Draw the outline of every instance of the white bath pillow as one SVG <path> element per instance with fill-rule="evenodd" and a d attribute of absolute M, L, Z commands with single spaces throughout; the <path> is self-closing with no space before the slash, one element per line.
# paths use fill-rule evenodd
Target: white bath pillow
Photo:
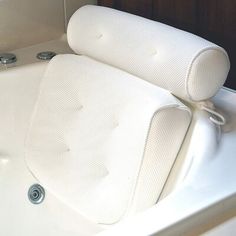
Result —
<path fill-rule="evenodd" d="M 30 170 L 45 188 L 76 210 L 92 221 L 104 224 L 111 224 L 118 221 L 127 214 L 137 212 L 151 206 L 156 203 L 182 143 L 191 119 L 190 110 L 167 91 L 120 70 L 83 56 L 71 55 L 61 55 L 55 57 L 50 63 L 46 73 L 42 81 L 40 94 L 34 111 L 26 144 L 26 161 Z"/>
<path fill-rule="evenodd" d="M 72 17 L 69 23 L 67 32 L 69 45 L 77 54 L 85 55 L 128 72 L 150 82 L 171 92 L 175 95 L 187 101 L 196 102 L 207 99 L 215 95 L 218 90 L 222 87 L 227 77 L 230 66 L 229 59 L 224 49 L 200 37 L 164 24 L 123 12 L 108 8 L 96 6 L 86 6 L 79 9 Z"/>

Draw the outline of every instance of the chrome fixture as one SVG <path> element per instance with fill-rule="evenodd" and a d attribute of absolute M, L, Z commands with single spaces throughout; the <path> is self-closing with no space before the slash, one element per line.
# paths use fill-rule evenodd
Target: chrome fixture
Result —
<path fill-rule="evenodd" d="M 35 204 L 39 204 L 42 203 L 45 197 L 45 192 L 44 188 L 40 185 L 39 184 L 35 184 L 31 186 L 28 191 L 28 197 L 31 203 Z"/>
<path fill-rule="evenodd" d="M 41 60 L 49 60 L 53 58 L 55 55 L 56 57 L 56 53 L 51 51 L 43 51 L 45 52 L 41 52 L 37 54 L 37 58 Z"/>
<path fill-rule="evenodd" d="M 6 64 L 4 65 L 14 63 L 17 61 L 16 55 L 11 53 L 1 53 L 0 56 L 0 64 Z"/>

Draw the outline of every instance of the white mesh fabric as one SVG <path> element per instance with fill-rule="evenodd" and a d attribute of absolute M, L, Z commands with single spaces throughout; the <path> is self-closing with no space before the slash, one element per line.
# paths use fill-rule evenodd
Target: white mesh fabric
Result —
<path fill-rule="evenodd" d="M 178 107 L 165 107 L 165 109 L 160 109 L 153 117 L 147 139 L 142 166 L 140 170 L 134 197 L 131 204 L 128 214 L 136 213 L 136 212 L 144 210 L 153 205 L 157 202 L 174 163 L 180 147 L 187 130 L 189 122 L 189 112 L 183 112 L 184 107 L 181 108 L 177 106 Z"/>
<path fill-rule="evenodd" d="M 155 155 L 159 159 L 166 149 L 165 145 L 173 144 L 171 153 L 167 152 L 163 157 L 174 161 L 191 118 L 190 114 L 187 108 L 168 92 L 149 83 L 127 73 L 83 56 L 69 55 L 61 55 L 55 57 L 50 63 L 47 71 L 42 81 L 40 94 L 36 104 L 26 144 L 26 161 L 31 171 L 47 189 L 55 194 L 62 200 L 89 219 L 97 223 L 110 224 L 117 222 L 131 209 L 136 193 L 136 186 L 139 192 L 143 190 L 139 182 L 139 175 L 144 167 L 149 154 L 144 155 L 146 143 L 153 117 L 158 115 L 158 111 L 173 108 L 177 111 L 165 116 L 165 119 L 160 118 L 159 127 L 155 132 L 157 136 L 156 144 L 160 150 Z M 172 164 L 162 165 L 165 170 L 163 176 L 156 177 L 151 165 L 150 173 L 155 175 L 149 180 L 153 181 L 153 191 L 146 194 L 158 196 L 167 174 L 170 170 Z M 153 204 L 153 197 L 141 199 L 141 205 L 148 206 Z M 162 122 L 172 124 L 171 128 L 164 125 L 165 133 L 162 128 Z M 173 143 L 169 137 L 180 140 Z M 184 129 L 172 129 L 176 125 Z M 179 112 L 183 114 L 179 120 Z M 156 170 L 157 166 L 152 166 Z"/>
<path fill-rule="evenodd" d="M 186 86 L 187 92 L 192 101 L 203 100 L 206 98 L 206 93 L 210 97 L 214 96 L 216 91 L 223 86 L 224 80 L 216 79 L 217 78 L 225 78 L 225 70 L 221 68 L 228 68 L 227 63 L 225 59 L 225 53 L 222 51 L 213 49 L 209 49 L 201 52 L 201 56 L 196 56 L 192 63 L 192 64 L 189 70 L 188 79 L 186 82 Z M 219 56 L 220 53 L 223 56 Z"/>
<path fill-rule="evenodd" d="M 223 84 L 227 77 L 230 65 L 227 54 L 223 49 L 212 43 L 194 35 L 163 24 L 140 17 L 108 8 L 93 6 L 86 6 L 79 9 L 72 17 L 68 26 L 68 41 L 71 47 L 76 53 L 86 55 L 121 69 L 168 90 L 177 96 L 189 101 L 199 101 L 207 99 L 215 94 Z"/>

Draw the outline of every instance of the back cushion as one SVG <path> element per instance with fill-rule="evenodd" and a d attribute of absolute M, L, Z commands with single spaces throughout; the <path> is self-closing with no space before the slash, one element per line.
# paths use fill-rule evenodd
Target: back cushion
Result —
<path fill-rule="evenodd" d="M 69 55 L 61 55 L 55 57 L 50 63 L 42 81 L 40 94 L 32 118 L 26 145 L 26 161 L 31 171 L 44 186 L 66 203 L 89 219 L 97 223 L 110 224 L 117 222 L 125 215 L 135 213 L 152 205 L 157 201 L 180 147 L 192 117 L 189 109 L 168 92 L 136 77 L 120 70 L 96 61 L 85 56 Z"/>

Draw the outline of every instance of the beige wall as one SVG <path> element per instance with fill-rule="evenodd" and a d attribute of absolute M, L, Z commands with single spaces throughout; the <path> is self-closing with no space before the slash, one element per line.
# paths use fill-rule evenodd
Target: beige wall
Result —
<path fill-rule="evenodd" d="M 65 22 L 66 27 L 67 25 L 69 20 L 73 13 L 79 8 L 84 5 L 91 4 L 95 5 L 97 4 L 97 0 L 64 0 L 65 2 L 65 19 L 66 17 Z"/>
<path fill-rule="evenodd" d="M 65 31 L 65 27 L 70 17 L 76 9 L 85 4 L 94 4 L 97 2 L 93 0 L 0 0 L 0 53 L 28 46 L 42 42 L 51 40 L 60 37 Z"/>

